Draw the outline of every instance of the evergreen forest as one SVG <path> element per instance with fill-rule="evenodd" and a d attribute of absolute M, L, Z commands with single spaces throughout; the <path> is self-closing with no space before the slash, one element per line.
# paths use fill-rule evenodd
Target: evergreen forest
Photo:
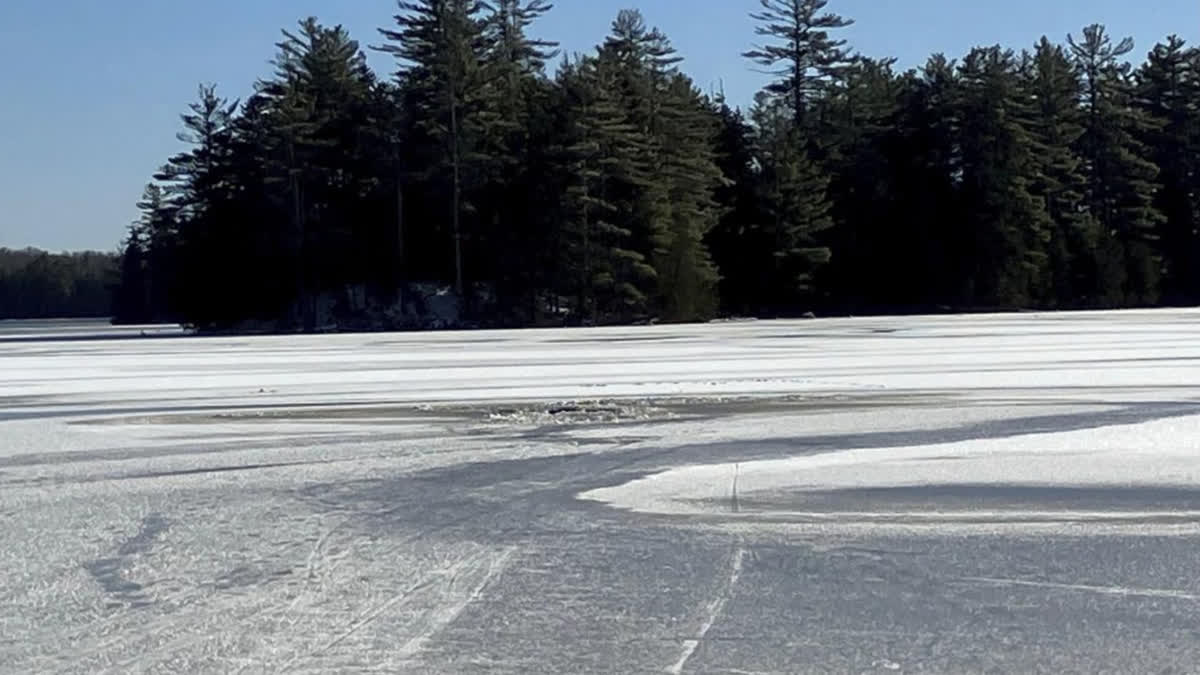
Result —
<path fill-rule="evenodd" d="M 771 75 L 753 101 L 738 106 L 693 81 L 668 35 L 631 9 L 617 13 L 606 38 L 589 53 L 571 54 L 536 36 L 538 19 L 554 9 L 548 0 L 402 0 L 366 42 L 311 17 L 282 32 L 272 61 L 246 100 L 230 100 L 214 85 L 202 85 L 182 116 L 180 138 L 188 145 L 150 178 L 121 251 L 115 306 L 119 322 L 176 321 L 211 330 L 259 324 L 280 330 L 411 326 L 431 296 L 454 299 L 456 325 L 517 326 L 691 321 L 722 317 L 1130 307 L 1196 304 L 1200 294 L 1200 51 L 1174 36 L 1137 53 L 1133 42 L 1099 24 L 1023 47 L 981 46 L 961 55 L 934 54 L 920 68 L 900 69 L 894 60 L 864 57 L 841 36 L 851 23 L 827 0 L 748 0 L 757 27 L 742 58 L 748 68 Z M 365 58 L 370 49 L 394 56 L 392 72 L 373 72 Z"/>

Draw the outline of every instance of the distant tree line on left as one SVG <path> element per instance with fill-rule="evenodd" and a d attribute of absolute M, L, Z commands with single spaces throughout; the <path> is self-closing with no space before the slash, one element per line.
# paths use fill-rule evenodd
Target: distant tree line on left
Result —
<path fill-rule="evenodd" d="M 56 254 L 33 248 L 19 249 L 0 248 L 0 319 L 102 318 L 112 316 L 113 294 L 118 282 L 118 255 L 102 252 L 81 252 Z"/>

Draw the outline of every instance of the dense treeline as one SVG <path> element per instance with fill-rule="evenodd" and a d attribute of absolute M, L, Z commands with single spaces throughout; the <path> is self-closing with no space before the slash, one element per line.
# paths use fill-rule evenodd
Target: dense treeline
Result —
<path fill-rule="evenodd" d="M 544 0 L 404 0 L 373 48 L 395 55 L 396 72 L 382 78 L 367 67 L 363 49 L 345 30 L 308 19 L 282 37 L 272 71 L 245 102 L 228 101 L 207 85 L 182 119 L 190 149 L 170 159 L 146 191 L 124 249 L 119 314 L 125 319 L 170 318 L 213 327 L 258 319 L 308 329 L 405 300 L 416 282 L 441 282 L 462 299 L 464 317 L 494 325 L 696 319 L 722 314 L 784 315 L 807 311 L 852 312 L 964 309 L 1116 307 L 1200 301 L 1200 185 L 1200 53 L 1172 36 L 1133 66 L 1133 44 L 1092 25 L 1058 45 L 1044 38 L 1029 50 L 979 47 L 956 61 L 939 54 L 912 71 L 853 53 L 836 34 L 851 22 L 827 10 L 824 0 L 759 0 L 757 44 L 742 56 L 774 78 L 746 111 L 696 89 L 667 37 L 632 10 L 619 12 L 605 41 L 588 55 L 559 56 L 555 44 L 530 38 L 529 26 L 552 7 Z"/>
<path fill-rule="evenodd" d="M 0 319 L 29 318 L 83 318 L 112 316 L 112 291 L 117 279 L 118 255 L 95 252 L 54 254 L 32 248 L 19 250 L 0 248 Z"/>

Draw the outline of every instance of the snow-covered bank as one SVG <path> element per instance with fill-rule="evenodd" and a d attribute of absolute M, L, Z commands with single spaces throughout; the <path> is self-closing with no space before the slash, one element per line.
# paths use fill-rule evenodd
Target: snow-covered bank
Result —
<path fill-rule="evenodd" d="M 718 515 L 735 519 L 829 525 L 864 524 L 938 525 L 990 523 L 1025 524 L 1200 519 L 1200 508 L 1182 510 L 1172 503 L 1155 510 L 1121 508 L 1121 491 L 1134 490 L 1151 500 L 1158 494 L 1200 489 L 1200 416 L 1194 415 L 1126 425 L 906 447 L 854 449 L 780 459 L 677 467 L 617 486 L 590 490 L 580 497 L 636 512 L 675 515 Z M 1057 503 L 1054 508 L 1030 509 L 1021 504 L 1028 495 Z"/>

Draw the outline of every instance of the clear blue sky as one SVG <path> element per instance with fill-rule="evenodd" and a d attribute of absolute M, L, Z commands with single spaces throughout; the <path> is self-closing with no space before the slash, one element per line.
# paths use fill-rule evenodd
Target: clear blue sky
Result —
<path fill-rule="evenodd" d="M 150 175 L 179 145 L 175 140 L 179 114 L 193 98 L 198 82 L 217 82 L 230 97 L 246 96 L 255 78 L 267 73 L 279 30 L 310 14 L 329 24 L 343 23 L 364 46 L 377 43 L 377 27 L 390 22 L 396 2 L 387 0 L 0 0 L 0 246 L 36 246 L 53 250 L 115 249 L 136 212 L 134 204 Z M 936 50 L 957 57 L 976 44 L 1027 46 L 1044 34 L 1059 42 L 1089 22 L 1105 23 L 1115 35 L 1135 37 L 1138 60 L 1158 40 L 1173 32 L 1192 42 L 1200 40 L 1200 0 L 979 0 L 831 0 L 830 8 L 858 22 L 844 33 L 855 49 L 869 56 L 897 56 L 903 66 L 915 66 Z M 758 0 L 557 0 L 557 7 L 536 27 L 537 34 L 559 40 L 571 52 L 589 51 L 605 34 L 618 9 L 635 6 L 669 35 L 686 60 L 683 67 L 706 89 L 722 81 L 732 101 L 746 102 L 763 82 L 738 55 L 754 41 L 749 14 Z M 372 53 L 371 62 L 378 70 L 392 70 L 388 58 Z"/>

